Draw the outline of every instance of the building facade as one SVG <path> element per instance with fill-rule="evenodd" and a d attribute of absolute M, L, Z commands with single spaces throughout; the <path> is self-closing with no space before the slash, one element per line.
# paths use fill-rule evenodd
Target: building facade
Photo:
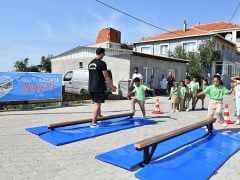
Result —
<path fill-rule="evenodd" d="M 140 41 L 134 43 L 134 50 L 138 52 L 150 54 L 160 56 L 169 56 L 170 52 L 174 52 L 175 48 L 180 45 L 182 46 L 185 52 L 196 52 L 199 45 L 203 42 L 207 40 L 212 40 L 215 44 L 215 50 L 219 53 L 219 57 L 216 62 L 212 64 L 210 75 L 215 75 L 213 74 L 219 73 L 222 77 L 226 85 L 230 86 L 230 77 L 234 75 L 240 75 L 240 56 L 238 50 L 240 50 L 240 25 L 233 24 L 221 22 L 206 24 L 199 24 L 195 26 L 188 28 L 186 22 L 184 22 L 183 29 L 179 29 L 168 33 L 161 34 L 159 35 L 141 39 Z"/>

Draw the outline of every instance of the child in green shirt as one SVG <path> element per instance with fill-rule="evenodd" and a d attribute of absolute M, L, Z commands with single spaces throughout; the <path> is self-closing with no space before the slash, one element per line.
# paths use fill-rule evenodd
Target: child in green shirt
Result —
<path fill-rule="evenodd" d="M 179 86 L 180 90 L 179 101 L 180 107 L 180 111 L 183 111 L 184 109 L 184 101 L 186 92 L 185 81 L 184 80 L 180 82 L 180 88 Z"/>
<path fill-rule="evenodd" d="M 179 104 L 180 90 L 178 82 L 174 82 L 174 85 L 171 89 L 170 95 L 171 99 L 172 107 L 172 112 L 178 111 L 176 112 L 180 111 L 178 110 L 179 106 Z"/>
<path fill-rule="evenodd" d="M 133 91 L 128 94 L 128 96 L 129 98 L 134 95 L 135 95 L 133 99 L 132 100 L 132 113 L 135 113 L 136 112 L 135 108 L 135 104 L 138 103 L 142 112 L 143 116 L 143 118 L 146 118 L 145 107 L 145 92 L 146 90 L 153 91 L 155 90 L 149 88 L 144 85 L 141 85 L 140 80 L 141 82 L 140 78 L 136 78 L 135 77 L 134 82 L 135 87 Z"/>
<path fill-rule="evenodd" d="M 219 123 L 223 124 L 224 127 L 227 127 L 227 125 L 224 121 L 222 110 L 222 104 L 223 96 L 227 94 L 231 94 L 232 90 L 228 90 L 222 83 L 221 77 L 219 75 L 215 75 L 213 79 L 213 85 L 209 86 L 203 91 L 196 96 L 200 97 L 208 94 L 210 97 L 209 105 L 208 110 L 208 118 L 212 118 L 214 117 L 214 113 L 216 112 L 217 118 Z"/>

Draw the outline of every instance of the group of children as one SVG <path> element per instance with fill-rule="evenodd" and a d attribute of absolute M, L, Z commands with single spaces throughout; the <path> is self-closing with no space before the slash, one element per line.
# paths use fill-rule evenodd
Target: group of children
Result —
<path fill-rule="evenodd" d="M 236 108 L 237 119 L 236 124 L 240 124 L 240 77 L 231 77 L 232 83 L 232 87 L 229 91 L 223 84 L 221 78 L 218 74 L 213 77 L 213 84 L 209 86 L 207 79 L 202 80 L 201 87 L 198 83 L 196 77 L 193 77 L 191 83 L 189 79 L 186 79 L 180 82 L 180 85 L 178 82 L 174 82 L 174 86 L 171 89 L 170 97 L 171 97 L 172 108 L 172 112 L 178 111 L 182 111 L 184 110 L 189 111 L 189 103 L 192 99 L 192 110 L 194 110 L 199 99 L 202 100 L 202 109 L 204 109 L 204 100 L 206 95 L 209 95 L 210 99 L 208 109 L 208 118 L 213 118 L 215 112 L 219 123 L 221 123 L 225 127 L 227 126 L 224 121 L 222 110 L 223 102 L 223 96 L 227 94 L 231 94 L 234 90 L 235 94 L 235 98 Z M 129 99 L 133 96 L 132 101 L 132 112 L 135 113 L 135 104 L 138 103 L 141 109 L 144 118 L 146 117 L 145 108 L 145 90 L 151 91 L 155 91 L 141 84 L 140 78 L 134 78 L 134 90 L 128 94 Z"/>
<path fill-rule="evenodd" d="M 197 81 L 196 77 L 193 77 L 191 83 L 189 79 L 186 79 L 179 82 L 181 83 L 175 82 L 174 81 L 174 85 L 171 89 L 170 93 L 170 97 L 172 105 L 172 112 L 179 111 L 185 111 L 183 110 L 189 111 L 189 106 L 191 99 L 192 101 L 192 110 L 195 110 L 196 104 L 198 101 L 200 99 L 202 100 L 202 108 L 204 111 L 204 102 L 205 96 L 201 96 L 203 97 L 199 98 L 197 96 L 198 92 L 200 92 L 206 89 L 208 85 L 208 80 L 206 79 L 203 80 L 201 85 L 201 87 Z"/>

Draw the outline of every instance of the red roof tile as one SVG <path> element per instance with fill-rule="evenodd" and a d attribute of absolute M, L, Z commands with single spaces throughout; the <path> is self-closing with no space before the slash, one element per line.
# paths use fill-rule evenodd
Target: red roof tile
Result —
<path fill-rule="evenodd" d="M 202 24 L 196 25 L 190 28 L 189 28 L 185 31 L 184 31 L 181 29 L 176 30 L 158 35 L 146 38 L 141 39 L 139 42 L 143 42 L 161 40 L 172 39 L 184 37 L 193 36 L 205 35 L 209 34 L 213 31 L 218 31 L 227 29 L 240 28 L 240 25 L 228 23 L 222 22 L 215 22 L 217 23 Z"/>

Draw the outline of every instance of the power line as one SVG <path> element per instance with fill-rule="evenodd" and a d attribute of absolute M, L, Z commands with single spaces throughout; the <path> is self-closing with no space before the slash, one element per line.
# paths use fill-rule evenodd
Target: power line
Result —
<path fill-rule="evenodd" d="M 233 14 L 230 19 L 228 23 L 230 23 L 233 18 L 238 10 L 240 6 L 240 1 L 239 3 Z"/>
<path fill-rule="evenodd" d="M 103 5 L 108 7 L 125 15 L 136 20 L 148 25 L 153 27 L 164 31 L 167 32 L 181 36 L 183 35 L 173 32 L 172 32 L 168 30 L 152 24 L 148 22 L 145 21 L 133 16 L 134 15 L 131 15 L 118 9 L 103 2 L 98 0 L 96 0 L 97 2 L 102 4 Z"/>

